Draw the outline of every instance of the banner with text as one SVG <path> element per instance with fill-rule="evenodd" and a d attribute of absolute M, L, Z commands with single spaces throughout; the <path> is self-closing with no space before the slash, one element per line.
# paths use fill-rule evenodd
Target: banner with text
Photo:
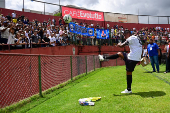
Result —
<path fill-rule="evenodd" d="M 91 20 L 100 21 L 104 21 L 104 13 L 102 12 L 92 11 L 80 9 L 72 8 L 68 7 L 64 7 L 63 5 L 62 10 L 62 16 L 67 15 L 65 14 L 70 14 L 72 18 L 80 19 Z"/>
<path fill-rule="evenodd" d="M 69 31 L 73 33 L 82 35 L 87 36 L 94 36 L 94 28 L 88 28 L 80 26 L 72 22 L 70 23 L 69 24 Z"/>
<path fill-rule="evenodd" d="M 109 29 L 97 29 L 96 33 L 97 31 L 97 39 L 109 39 Z"/>
<path fill-rule="evenodd" d="M 115 22 L 126 23 L 138 23 L 138 16 L 136 15 L 132 15 L 120 14 L 108 13 L 104 13 L 105 21 Z"/>

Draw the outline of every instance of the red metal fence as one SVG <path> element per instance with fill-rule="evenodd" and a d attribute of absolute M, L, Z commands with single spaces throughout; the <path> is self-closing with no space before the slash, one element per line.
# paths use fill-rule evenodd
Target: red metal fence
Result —
<path fill-rule="evenodd" d="M 29 55 L 2 55 L 1 53 L 0 58 L 0 108 L 7 106 L 15 102 L 17 102 L 38 93 L 39 92 L 39 88 L 38 65 L 38 58 L 37 56 Z"/>
<path fill-rule="evenodd" d="M 98 58 L 98 56 L 91 55 L 85 56 L 81 55 L 77 56 L 60 56 L 38 55 L 33 55 L 13 54 L 0 54 L 0 108 L 2 108 L 10 105 L 32 96 L 60 84 L 69 80 L 78 75 L 89 72 L 96 69 L 96 68 L 100 68 L 100 62 Z"/>

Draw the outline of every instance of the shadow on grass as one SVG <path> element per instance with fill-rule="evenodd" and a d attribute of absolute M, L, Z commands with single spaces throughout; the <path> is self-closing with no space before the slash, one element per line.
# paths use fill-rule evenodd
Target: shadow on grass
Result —
<path fill-rule="evenodd" d="M 159 71 L 159 73 L 164 73 L 166 71 Z"/>
<path fill-rule="evenodd" d="M 113 94 L 115 96 L 125 96 L 134 95 L 138 95 L 144 98 L 151 98 L 165 96 L 166 94 L 166 93 L 162 91 L 151 91 L 147 92 L 140 92 L 129 94 L 123 94 L 119 95 Z"/>
<path fill-rule="evenodd" d="M 143 73 L 156 73 L 158 72 L 147 71 L 145 72 Z M 159 73 L 164 73 L 166 71 L 159 71 Z"/>
<path fill-rule="evenodd" d="M 145 73 L 154 73 L 151 71 L 144 71 L 146 72 L 142 72 Z"/>

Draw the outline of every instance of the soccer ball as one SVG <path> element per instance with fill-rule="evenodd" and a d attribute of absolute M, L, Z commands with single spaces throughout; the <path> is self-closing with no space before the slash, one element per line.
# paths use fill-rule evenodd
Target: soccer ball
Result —
<path fill-rule="evenodd" d="M 65 23 L 70 23 L 72 21 L 72 17 L 68 14 L 66 15 L 64 15 L 63 19 Z"/>

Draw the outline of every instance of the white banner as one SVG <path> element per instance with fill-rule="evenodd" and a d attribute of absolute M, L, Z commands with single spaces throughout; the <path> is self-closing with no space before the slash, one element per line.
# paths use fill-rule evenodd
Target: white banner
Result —
<path fill-rule="evenodd" d="M 128 15 L 120 14 L 108 13 L 104 13 L 105 21 L 115 22 L 128 23 L 138 23 L 138 16 L 136 15 Z"/>

